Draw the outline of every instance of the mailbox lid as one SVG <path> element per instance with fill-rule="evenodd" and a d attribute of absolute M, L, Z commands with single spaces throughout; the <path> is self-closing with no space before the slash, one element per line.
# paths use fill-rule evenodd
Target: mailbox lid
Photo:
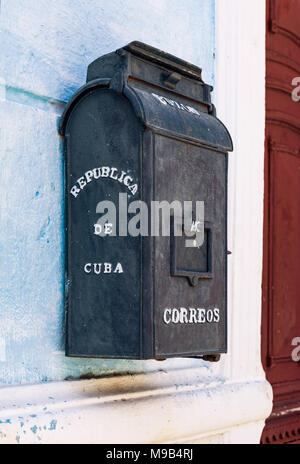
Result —
<path fill-rule="evenodd" d="M 169 133 L 190 141 L 197 142 L 208 147 L 224 152 L 233 151 L 232 140 L 228 131 L 222 122 L 214 116 L 202 111 L 202 107 L 195 102 L 190 101 L 179 95 L 175 94 L 170 95 L 166 91 L 162 92 L 153 88 L 149 88 L 138 84 L 125 87 L 124 92 L 132 103 L 138 116 L 148 128 L 152 129 L 157 132 Z"/>
<path fill-rule="evenodd" d="M 118 73 L 122 73 L 124 77 L 124 82 L 144 82 L 165 89 L 173 90 L 177 93 L 186 97 L 202 103 L 208 107 L 211 106 L 210 94 L 212 87 L 204 83 L 202 79 L 202 69 L 172 55 L 140 42 L 133 42 L 113 53 L 110 53 L 99 58 L 89 65 L 88 69 L 87 78 L 87 82 L 99 78 L 111 77 Z"/>
<path fill-rule="evenodd" d="M 143 43 L 135 41 L 112 53 L 102 56 L 88 66 L 87 82 L 73 97 L 67 105 L 60 123 L 60 133 L 64 135 L 68 118 L 79 100 L 85 96 L 90 90 L 98 87 L 107 88 L 128 98 L 135 111 L 136 115 L 145 126 L 156 131 L 164 131 L 202 144 L 224 152 L 233 150 L 231 137 L 225 126 L 216 116 L 214 107 L 211 103 L 211 98 L 210 94 L 213 88 L 203 82 L 200 68 L 183 60 Z"/>
<path fill-rule="evenodd" d="M 155 130 L 164 130 L 224 151 L 232 151 L 232 141 L 229 133 L 221 121 L 216 118 L 215 110 L 211 102 L 211 92 L 213 88 L 202 80 L 202 69 L 186 61 L 143 43 L 135 41 L 112 53 L 102 56 L 89 65 L 86 82 L 90 83 L 98 79 L 109 79 L 110 88 L 125 95 L 131 102 L 138 116 L 146 126 Z"/>

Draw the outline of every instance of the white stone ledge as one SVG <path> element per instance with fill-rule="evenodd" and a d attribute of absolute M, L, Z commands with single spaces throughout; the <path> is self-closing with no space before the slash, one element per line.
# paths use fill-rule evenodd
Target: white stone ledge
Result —
<path fill-rule="evenodd" d="M 272 393 L 268 383 L 263 380 L 250 381 L 243 383 L 231 383 L 216 379 L 204 378 L 197 368 L 174 370 L 170 372 L 160 371 L 145 374 L 120 376 L 90 380 L 68 381 L 28 386 L 6 387 L 0 388 L 0 443 L 157 443 L 187 443 L 209 441 L 211 436 L 218 436 L 238 427 L 256 423 L 255 430 L 258 437 L 264 421 L 271 411 Z"/>

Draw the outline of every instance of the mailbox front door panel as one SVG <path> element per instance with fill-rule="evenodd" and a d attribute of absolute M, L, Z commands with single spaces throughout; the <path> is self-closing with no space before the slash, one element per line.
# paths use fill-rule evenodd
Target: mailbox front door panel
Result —
<path fill-rule="evenodd" d="M 188 201 L 204 201 L 205 239 L 201 248 L 185 248 L 185 240 L 191 237 L 173 237 L 176 247 L 170 243 L 172 237 L 161 237 L 155 240 L 155 350 L 156 356 L 185 355 L 199 354 L 199 345 L 204 353 L 217 353 L 226 351 L 226 261 L 227 257 L 226 238 L 226 199 L 227 155 L 156 134 L 154 144 L 155 200 L 159 201 L 166 200 L 171 203 L 175 200 Z M 171 275 L 170 268 L 173 259 L 176 263 L 176 276 Z M 191 270 L 191 280 L 196 275 L 195 283 L 193 287 L 189 278 L 183 274 Z"/>
<path fill-rule="evenodd" d="M 140 189 L 140 128 L 131 106 L 126 98 L 108 90 L 98 88 L 81 99 L 69 120 L 66 135 L 68 139 L 67 162 L 67 174 L 68 258 L 67 262 L 68 276 L 68 320 L 67 353 L 72 356 L 140 357 L 140 282 L 141 250 L 139 237 L 100 236 L 95 234 L 95 227 L 101 215 L 95 211 L 100 201 L 112 201 L 116 207 L 116 214 L 118 219 L 119 192 L 127 194 L 128 202 L 139 199 Z M 133 196 L 124 183 L 125 173 L 139 186 L 137 191 Z M 75 185 L 74 191 L 76 197 L 70 192 Z M 89 182 L 90 176 L 89 172 L 93 172 L 93 176 Z M 68 132 L 72 132 L 72 138 L 68 137 Z"/>

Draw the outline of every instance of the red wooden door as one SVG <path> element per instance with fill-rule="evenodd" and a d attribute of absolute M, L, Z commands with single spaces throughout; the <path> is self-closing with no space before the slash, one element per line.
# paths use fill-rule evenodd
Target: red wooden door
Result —
<path fill-rule="evenodd" d="M 291 95 L 293 87 L 292 82 L 294 78 L 300 76 L 300 0 L 267 0 L 266 67 L 266 127 L 265 172 L 264 240 L 263 284 L 262 349 L 262 359 L 268 380 L 272 384 L 274 393 L 274 406 L 272 414 L 268 420 L 262 436 L 262 443 L 300 443 L 300 362 L 292 361 L 292 340 L 300 336 L 300 102 L 294 102 Z"/>

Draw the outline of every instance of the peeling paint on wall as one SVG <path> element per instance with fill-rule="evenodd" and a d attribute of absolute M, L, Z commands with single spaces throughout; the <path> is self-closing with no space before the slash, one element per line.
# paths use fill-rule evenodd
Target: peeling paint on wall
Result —
<path fill-rule="evenodd" d="M 140 40 L 183 58 L 203 68 L 203 78 L 213 85 L 214 67 L 214 0 L 208 0 L 171 0 L 148 0 L 142 3 L 135 0 L 100 0 L 82 1 L 61 0 L 57 9 L 57 2 L 46 0 L 17 0 L 0 2 L 1 12 L 0 99 L 0 147 L 1 159 L 0 186 L 0 328 L 0 384 L 34 383 L 80 377 L 89 373 L 94 376 L 118 372 L 150 370 L 157 366 L 156 362 L 119 361 L 65 358 L 64 352 L 64 252 L 63 155 L 62 142 L 57 132 L 58 119 L 67 100 L 85 82 L 87 65 L 96 58 L 133 40 Z"/>

